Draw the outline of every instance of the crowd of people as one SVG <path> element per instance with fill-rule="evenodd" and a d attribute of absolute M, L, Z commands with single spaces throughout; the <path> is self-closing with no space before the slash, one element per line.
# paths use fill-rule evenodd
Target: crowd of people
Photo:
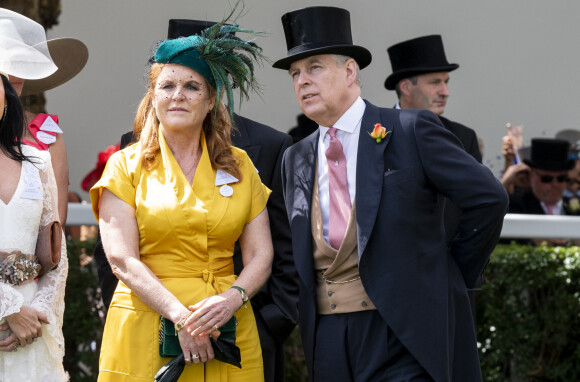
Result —
<path fill-rule="evenodd" d="M 147 90 L 135 114 L 133 129 L 99 155 L 97 166 L 83 181 L 100 227 L 94 254 L 107 315 L 100 354 L 98 381 L 168 380 L 169 370 L 181 381 L 284 381 L 284 342 L 298 323 L 310 381 L 482 381 L 470 292 L 481 284 L 483 271 L 499 238 L 506 211 L 535 214 L 579 214 L 580 162 L 566 139 L 531 139 L 531 147 L 520 156 L 510 137 L 503 139 L 506 167 L 500 182 L 482 162 L 479 140 L 474 130 L 443 117 L 449 93 L 448 80 L 458 64 L 448 62 L 441 35 L 428 35 L 401 42 L 387 49 L 393 72 L 386 78 L 385 89 L 395 91 L 399 101 L 392 107 L 378 107 L 362 98 L 360 72 L 372 62 L 372 52 L 353 43 L 349 11 L 335 7 L 307 7 L 281 16 L 288 54 L 272 64 L 289 75 L 301 114 L 291 136 L 234 113 L 234 90 L 247 99 L 259 85 L 253 70 L 266 56 L 251 38 L 255 33 L 238 25 L 234 11 L 222 21 L 170 19 L 167 34 L 149 61 Z M 0 381 L 66 381 L 62 325 L 68 264 L 64 236 L 68 200 L 68 169 L 65 146 L 57 115 L 27 113 L 18 97 L 25 92 L 41 92 L 63 84 L 81 71 L 88 58 L 87 46 L 75 38 L 48 40 L 41 25 L 15 12 L 0 8 L 0 107 L 3 111 L 0 127 Z M 531 243 L 565 244 L 559 240 L 537 239 Z M 44 267 L 45 246 L 53 265 Z"/>

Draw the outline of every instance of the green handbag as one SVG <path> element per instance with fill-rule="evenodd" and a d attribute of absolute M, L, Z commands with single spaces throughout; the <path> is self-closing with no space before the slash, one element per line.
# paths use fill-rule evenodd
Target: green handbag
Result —
<path fill-rule="evenodd" d="M 237 319 L 234 315 L 226 324 L 219 328 L 221 334 L 216 341 L 211 337 L 211 342 L 215 357 L 217 360 L 228 363 L 241 368 L 241 358 L 240 349 L 235 345 L 236 341 L 236 335 Z M 159 353 L 161 357 L 176 357 L 182 353 L 177 333 L 172 321 L 164 317 L 160 316 L 160 322 L 161 326 L 159 332 Z"/>
<path fill-rule="evenodd" d="M 159 345 L 159 353 L 161 357 L 174 357 L 182 353 L 177 333 L 175 329 L 174 323 L 170 320 L 160 315 Z"/>

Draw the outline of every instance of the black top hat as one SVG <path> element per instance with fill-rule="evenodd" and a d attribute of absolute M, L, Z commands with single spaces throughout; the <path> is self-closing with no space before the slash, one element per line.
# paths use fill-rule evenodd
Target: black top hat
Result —
<path fill-rule="evenodd" d="M 397 83 L 402 79 L 411 77 L 418 74 L 438 72 L 449 72 L 458 68 L 459 64 L 452 64 L 448 63 L 445 53 L 441 36 L 439 35 L 429 35 L 401 42 L 390 47 L 387 50 L 391 63 L 393 73 L 386 78 L 385 87 L 389 90 L 394 90 Z"/>
<path fill-rule="evenodd" d="M 569 159 L 569 153 L 570 143 L 564 140 L 556 139 L 537 138 L 531 140 L 531 159 L 524 159 L 523 161 L 532 168 L 536 168 L 547 171 L 566 171 L 574 168 L 575 164 L 574 160 Z"/>
<path fill-rule="evenodd" d="M 288 52 L 287 57 L 279 60 L 272 64 L 274 68 L 288 70 L 293 62 L 311 56 L 322 54 L 338 54 L 351 57 L 356 60 L 361 69 L 369 65 L 372 59 L 371 53 L 364 47 L 353 45 L 350 22 L 350 15 L 347 10 L 335 7 L 316 6 L 298 10 L 284 14 L 281 18 L 284 30 Z"/>
<path fill-rule="evenodd" d="M 216 22 L 207 21 L 199 20 L 177 19 L 170 19 L 169 22 L 167 38 L 170 39 L 174 39 L 182 37 L 188 37 L 194 35 L 199 35 L 203 30 L 208 28 L 216 24 Z"/>

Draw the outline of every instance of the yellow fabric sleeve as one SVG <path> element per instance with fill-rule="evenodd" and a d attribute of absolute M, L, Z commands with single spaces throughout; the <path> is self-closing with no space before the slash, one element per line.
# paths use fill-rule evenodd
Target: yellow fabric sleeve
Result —
<path fill-rule="evenodd" d="M 136 144 L 128 148 L 115 153 L 108 161 L 102 176 L 98 182 L 91 188 L 90 195 L 93 212 L 97 220 L 99 219 L 100 198 L 103 190 L 106 188 L 122 200 L 136 209 L 135 198 L 135 187 L 133 184 L 133 179 L 135 172 L 135 156 L 137 156 L 137 163 L 139 159 L 134 151 Z"/>

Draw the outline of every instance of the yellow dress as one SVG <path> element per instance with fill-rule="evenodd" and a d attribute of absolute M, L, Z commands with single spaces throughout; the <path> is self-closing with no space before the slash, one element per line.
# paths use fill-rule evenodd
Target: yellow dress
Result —
<path fill-rule="evenodd" d="M 160 164 L 149 172 L 140 163 L 140 147 L 138 143 L 118 152 L 109 160 L 102 178 L 90 191 L 93 209 L 98 219 L 99 199 L 102 189 L 106 188 L 135 208 L 139 232 L 140 258 L 171 292 L 186 306 L 194 304 L 209 296 L 222 293 L 235 282 L 232 257 L 235 243 L 241 234 L 244 226 L 264 209 L 270 192 L 262 183 L 252 162 L 244 151 L 234 148 L 234 155 L 239 158 L 242 181 L 228 184 L 234 189 L 230 197 L 219 194 L 221 186 L 216 186 L 216 170 L 212 169 L 204 137 L 202 136 L 202 155 L 191 187 L 187 181 L 165 141 L 160 130 Z M 107 317 L 100 356 L 98 381 L 151 382 L 159 369 L 172 358 L 160 358 L 158 348 L 159 314 L 146 305 L 123 283 L 119 281 Z M 179 381 L 246 381 L 250 382 L 263 381 L 262 357 L 257 328 L 251 305 L 247 304 L 235 313 L 238 321 L 236 345 L 240 348 L 242 369 L 214 360 L 185 367 Z"/>

